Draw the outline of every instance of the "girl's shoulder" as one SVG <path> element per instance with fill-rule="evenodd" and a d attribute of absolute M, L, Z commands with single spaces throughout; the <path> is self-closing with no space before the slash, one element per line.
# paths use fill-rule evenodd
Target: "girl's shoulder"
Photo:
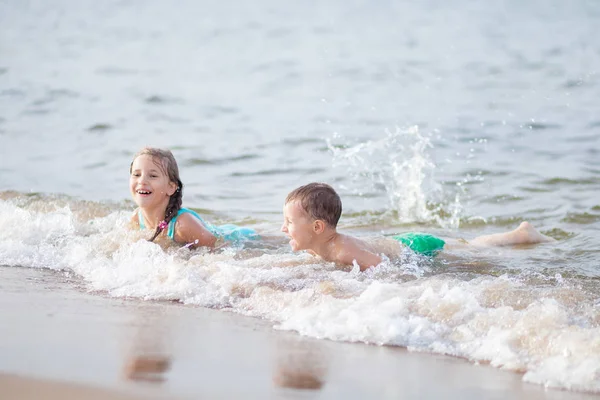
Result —
<path fill-rule="evenodd" d="M 172 226 L 169 230 L 168 235 L 170 237 L 176 242 L 195 247 L 198 246 L 203 246 L 214 247 L 216 238 L 205 226 L 201 218 L 194 212 L 189 212 L 186 208 L 185 211 L 180 211 L 177 216 Z"/>
<path fill-rule="evenodd" d="M 129 223 L 132 228 L 138 228 L 139 230 L 139 207 L 132 212 L 132 213 L 129 220 Z"/>
<path fill-rule="evenodd" d="M 191 224 L 194 225 L 199 224 L 203 226 L 201 218 L 196 213 L 191 210 L 182 208 L 178 213 L 175 218 L 176 219 L 175 223 L 179 226 L 183 226 Z"/>

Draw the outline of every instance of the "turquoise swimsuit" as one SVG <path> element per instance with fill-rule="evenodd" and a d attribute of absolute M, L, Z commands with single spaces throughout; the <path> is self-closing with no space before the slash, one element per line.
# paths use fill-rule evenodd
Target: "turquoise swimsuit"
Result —
<path fill-rule="evenodd" d="M 259 236 L 254 229 L 242 227 L 232 224 L 228 224 L 216 226 L 206 222 L 193 210 L 185 208 L 181 208 L 173 219 L 168 223 L 167 236 L 173 240 L 174 240 L 175 228 L 177 218 L 184 213 L 190 213 L 198 219 L 208 231 L 218 238 L 224 239 L 225 241 L 236 242 L 241 242 L 247 240 L 254 240 L 259 238 Z M 140 229 L 146 229 L 141 211 L 139 209 L 138 214 Z"/>
<path fill-rule="evenodd" d="M 400 242 L 415 252 L 422 255 L 434 257 L 436 255 L 442 250 L 445 244 L 445 241 L 432 235 L 420 233 L 409 232 L 399 235 L 393 236 L 392 238 Z"/>

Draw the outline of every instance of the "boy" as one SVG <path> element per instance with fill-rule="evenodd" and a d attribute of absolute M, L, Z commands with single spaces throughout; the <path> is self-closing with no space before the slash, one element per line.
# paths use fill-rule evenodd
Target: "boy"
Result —
<path fill-rule="evenodd" d="M 338 233 L 336 227 L 342 211 L 341 199 L 332 187 L 324 183 L 310 183 L 294 190 L 287 195 L 283 211 L 284 221 L 281 231 L 290 237 L 290 245 L 293 251 L 304 250 L 327 261 L 345 265 L 353 265 L 354 261 L 359 265 L 361 272 L 382 262 L 382 258 L 379 254 L 384 253 L 391 257 L 393 253 L 399 254 L 400 247 L 395 243 L 396 251 L 389 251 L 391 239 L 387 239 L 387 245 L 364 240 Z M 496 246 L 541 243 L 555 240 L 538 232 L 527 222 L 522 222 L 518 228 L 510 232 L 481 236 L 468 243 L 476 246 Z M 422 255 L 434 256 L 444 248 L 445 241 L 434 236 L 426 234 L 409 233 L 392 237 Z"/>

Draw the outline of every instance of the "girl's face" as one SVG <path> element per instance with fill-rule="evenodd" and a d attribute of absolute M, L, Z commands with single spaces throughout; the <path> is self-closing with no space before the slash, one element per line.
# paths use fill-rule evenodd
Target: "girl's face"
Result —
<path fill-rule="evenodd" d="M 169 198 L 177 190 L 177 184 L 169 180 L 165 172 L 164 168 L 149 155 L 141 155 L 134 159 L 131 170 L 130 181 L 130 190 L 133 198 L 137 205 L 142 208 L 148 207 L 165 206 L 168 204 Z"/>

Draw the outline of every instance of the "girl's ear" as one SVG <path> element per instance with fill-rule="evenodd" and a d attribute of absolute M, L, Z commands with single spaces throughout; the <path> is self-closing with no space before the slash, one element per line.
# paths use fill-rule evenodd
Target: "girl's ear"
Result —
<path fill-rule="evenodd" d="M 170 180 L 169 185 L 168 193 L 167 193 L 169 197 L 171 196 L 177 191 L 178 187 L 177 183 L 171 181 Z"/>
<path fill-rule="evenodd" d="M 313 224 L 313 229 L 315 233 L 320 234 L 325 231 L 326 226 L 324 221 L 320 220 L 315 220 Z"/>

